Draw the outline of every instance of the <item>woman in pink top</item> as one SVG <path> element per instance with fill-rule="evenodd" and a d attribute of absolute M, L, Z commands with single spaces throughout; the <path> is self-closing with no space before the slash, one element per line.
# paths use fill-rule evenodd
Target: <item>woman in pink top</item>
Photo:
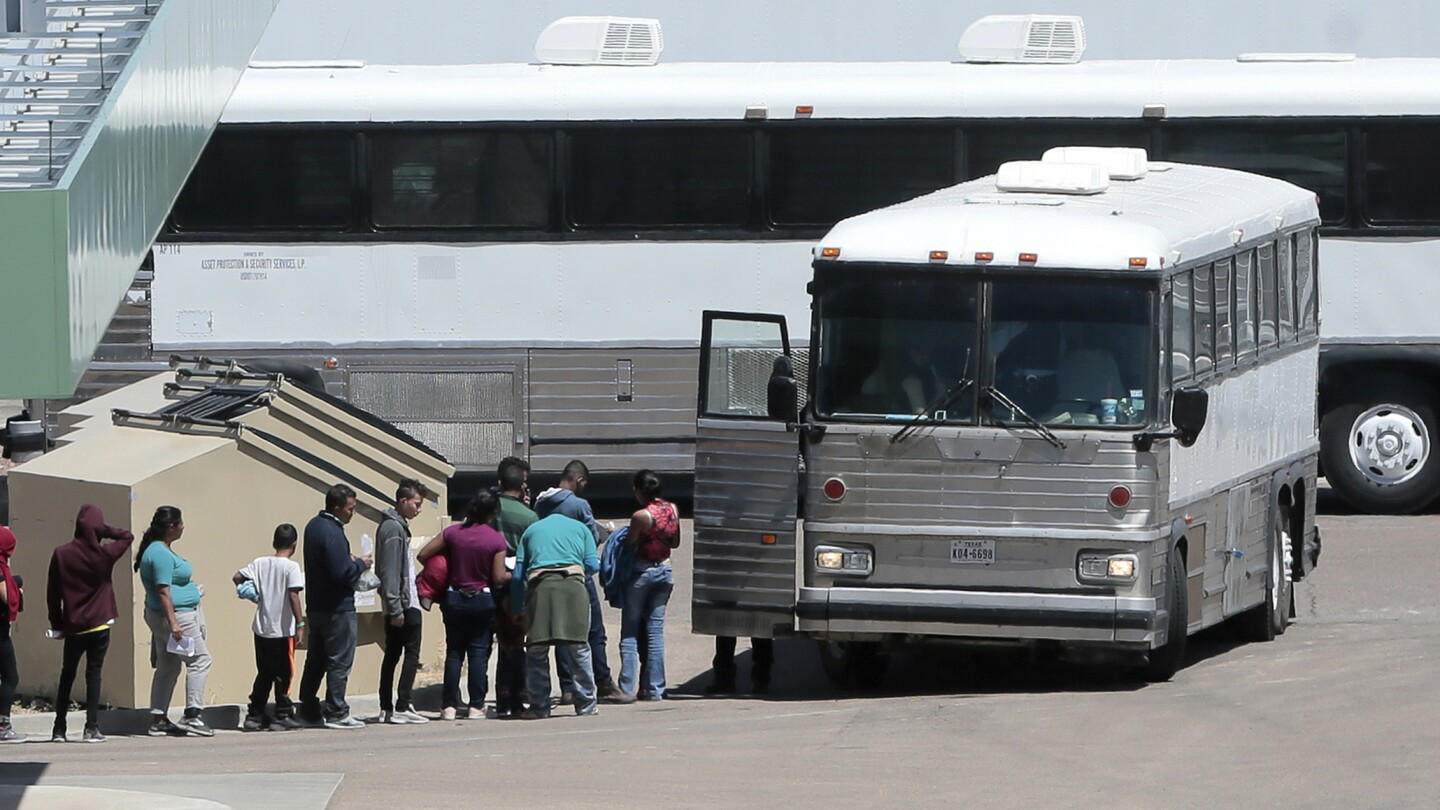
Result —
<path fill-rule="evenodd" d="M 627 591 L 622 611 L 620 644 L 622 664 L 619 686 L 620 694 L 609 701 L 628 704 L 636 699 L 659 700 L 663 698 L 666 684 L 664 660 L 664 620 L 667 606 L 674 587 L 674 577 L 670 562 L 671 551 L 680 545 L 680 523 L 675 506 L 661 497 L 661 480 L 651 470 L 641 470 L 634 475 L 633 484 L 635 497 L 641 508 L 632 515 L 626 543 L 635 546 L 634 579 Z M 646 683 L 642 688 L 639 683 L 639 637 L 643 631 L 646 638 Z"/>
<path fill-rule="evenodd" d="M 462 669 L 468 659 L 468 710 L 465 719 L 477 720 L 485 717 L 484 705 L 488 687 L 487 672 L 491 649 L 495 604 L 489 588 L 507 584 L 511 576 L 505 565 L 506 541 L 493 524 L 499 508 L 498 497 L 483 489 L 469 505 L 464 523 L 447 528 L 424 547 L 417 556 L 422 565 L 433 556 L 444 554 L 450 583 L 441 603 L 446 635 L 446 658 L 442 692 L 442 720 L 456 720 L 461 707 L 460 680 Z"/>

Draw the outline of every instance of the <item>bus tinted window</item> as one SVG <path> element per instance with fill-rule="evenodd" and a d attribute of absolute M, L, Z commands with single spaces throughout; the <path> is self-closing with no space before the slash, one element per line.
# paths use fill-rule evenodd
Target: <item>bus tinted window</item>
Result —
<path fill-rule="evenodd" d="M 568 186 L 568 214 L 572 224 L 583 227 L 745 226 L 750 219 L 752 137 L 747 129 L 677 128 L 629 128 L 579 129 L 571 133 L 571 156 Z"/>
<path fill-rule="evenodd" d="M 352 224 L 355 181 L 354 137 L 348 133 L 307 131 L 259 133 L 246 130 L 221 131 L 213 136 L 175 205 L 174 220 L 179 229 L 210 230 L 343 230 Z"/>
<path fill-rule="evenodd" d="M 1440 140 L 1440 123 L 1376 125 L 1366 135 L 1365 217 L 1369 222 L 1381 224 L 1440 223 L 1440 200 L 1431 181 L 1440 171 L 1440 151 L 1434 147 Z"/>
<path fill-rule="evenodd" d="M 1212 269 L 1209 264 L 1195 269 L 1193 276 L 1194 316 L 1194 332 L 1195 338 L 1194 361 L 1195 372 L 1198 377 L 1210 371 L 1214 365 L 1214 326 Z"/>
<path fill-rule="evenodd" d="M 1176 275 L 1172 280 L 1172 301 L 1171 380 L 1177 381 L 1189 378 L 1193 370 L 1192 360 L 1193 350 L 1193 323 L 1191 289 L 1191 274 L 1187 272 Z"/>
<path fill-rule="evenodd" d="M 551 139 L 548 133 L 492 132 L 384 132 L 371 137 L 370 188 L 373 223 L 380 227 L 444 228 L 498 226 L 540 228 L 550 224 L 552 188 L 551 175 Z"/>
<path fill-rule="evenodd" d="M 1261 347 L 1275 346 L 1277 339 L 1278 304 L 1277 299 L 1277 278 L 1274 243 L 1266 243 L 1258 247 L 1256 252 L 1258 272 L 1257 277 L 1257 288 L 1259 296 L 1258 340 Z"/>
<path fill-rule="evenodd" d="M 1058 146 L 1111 146 L 1149 148 L 1149 135 L 1140 122 L 1094 123 L 1086 122 L 1066 123 L 1020 121 L 995 124 L 974 124 L 964 132 L 969 178 L 994 173 L 1002 163 L 1013 160 L 1038 160 L 1046 149 Z"/>
<path fill-rule="evenodd" d="M 1278 263 L 1277 268 L 1279 320 L 1279 338 L 1282 343 L 1292 341 L 1296 334 L 1296 322 L 1294 306 L 1294 278 L 1293 235 L 1283 237 L 1276 243 Z"/>
<path fill-rule="evenodd" d="M 1228 259 L 1214 263 L 1215 332 L 1216 347 L 1215 354 L 1217 365 L 1223 365 L 1233 362 L 1235 358 L 1234 349 L 1233 307 L 1232 303 L 1234 298 L 1232 261 Z"/>
<path fill-rule="evenodd" d="M 1346 136 L 1343 130 L 1335 129 L 1256 126 L 1224 122 L 1166 124 L 1164 131 L 1164 157 L 1169 161 L 1221 166 L 1281 179 L 1314 191 L 1319 195 L 1322 221 L 1329 223 L 1344 221 L 1347 209 L 1346 184 Z"/>
<path fill-rule="evenodd" d="M 769 221 L 782 225 L 830 225 L 841 219 L 918 196 L 954 183 L 954 130 L 930 127 L 834 127 L 814 128 L 779 128 L 769 134 Z"/>
<path fill-rule="evenodd" d="M 1234 295 L 1234 313 L 1237 356 L 1241 358 L 1253 355 L 1256 349 L 1256 330 L 1257 310 L 1255 298 L 1254 252 L 1250 251 L 1238 255 L 1235 260 L 1233 285 Z"/>

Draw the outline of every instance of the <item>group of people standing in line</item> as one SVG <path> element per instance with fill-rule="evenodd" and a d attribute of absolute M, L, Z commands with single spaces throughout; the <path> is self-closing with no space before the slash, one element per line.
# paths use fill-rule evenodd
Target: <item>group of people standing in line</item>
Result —
<path fill-rule="evenodd" d="M 414 553 L 410 527 L 430 493 L 417 480 L 402 480 L 378 528 L 374 555 L 353 555 L 345 530 L 356 510 L 356 491 L 341 483 L 326 491 L 324 508 L 299 532 L 289 523 L 275 528 L 271 555 L 260 557 L 233 574 L 237 595 L 257 603 L 252 628 L 257 674 L 242 728 L 252 731 L 302 728 L 361 729 L 365 724 L 352 716 L 345 695 L 357 641 L 356 591 L 377 589 L 386 622 L 379 690 L 382 723 L 429 723 L 414 707 L 411 696 L 420 658 L 422 611 L 439 604 L 446 643 L 441 720 L 485 718 L 489 659 L 498 641 L 495 717 L 537 719 L 551 716 L 550 659 L 552 647 L 562 691 L 558 702 L 581 715 L 597 714 L 599 702 L 622 704 L 665 697 L 664 617 L 675 582 L 669 555 L 681 542 L 679 516 L 655 473 L 642 469 L 632 478 L 638 508 L 622 530 L 600 524 L 583 494 L 590 472 L 578 459 L 565 466 L 560 483 L 530 501 L 528 463 L 512 456 L 499 463 L 497 486 L 476 493 L 461 522 L 450 526 Z M 211 665 L 201 585 L 194 581 L 193 566 L 173 548 L 186 529 L 179 509 L 164 505 L 156 511 L 135 555 L 135 569 L 142 582 L 153 669 L 148 733 L 153 736 L 214 735 L 202 718 L 205 683 Z M 87 503 L 77 514 L 74 539 L 54 550 L 47 579 L 48 636 L 64 640 L 52 741 L 67 742 L 66 712 L 81 658 L 86 660 L 85 742 L 104 742 L 97 722 L 102 668 L 118 612 L 111 573 L 135 539 L 129 531 L 107 525 L 100 508 Z M 22 586 L 9 570 L 17 539 L 6 527 L 0 529 L 0 710 L 8 714 L 19 678 L 9 629 L 23 607 Z M 596 578 L 607 537 L 618 552 L 607 574 L 607 599 L 622 610 L 619 683 L 612 676 Z M 733 638 L 717 640 L 716 681 L 707 692 L 734 691 Z M 182 668 L 186 672 L 185 711 L 172 723 L 167 711 Z M 307 649 L 297 703 L 289 697 L 296 648 Z M 756 640 L 756 690 L 768 685 L 769 659 Z M 0 743 L 26 740 L 0 716 Z M 468 664 L 467 693 L 462 699 L 460 681 Z M 274 714 L 266 711 L 273 693 Z"/>

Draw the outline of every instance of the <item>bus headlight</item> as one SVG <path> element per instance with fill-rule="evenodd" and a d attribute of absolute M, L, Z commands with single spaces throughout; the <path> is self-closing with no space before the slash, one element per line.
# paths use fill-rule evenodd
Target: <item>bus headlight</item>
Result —
<path fill-rule="evenodd" d="M 867 549 L 850 549 L 831 546 L 818 546 L 815 550 L 815 565 L 817 570 L 825 573 L 841 575 L 868 576 L 873 572 L 873 552 Z"/>
<path fill-rule="evenodd" d="M 1132 553 L 1082 552 L 1079 556 L 1077 564 L 1077 575 L 1079 579 L 1109 582 L 1132 582 L 1136 579 L 1138 568 L 1138 557 Z"/>

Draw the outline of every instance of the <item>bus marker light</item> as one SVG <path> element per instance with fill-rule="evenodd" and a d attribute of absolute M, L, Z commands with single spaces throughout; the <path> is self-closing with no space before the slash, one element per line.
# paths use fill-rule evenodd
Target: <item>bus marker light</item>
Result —
<path fill-rule="evenodd" d="M 1130 489 L 1123 485 L 1117 485 L 1110 490 L 1108 497 L 1110 505 L 1118 509 L 1123 509 L 1127 507 L 1131 501 L 1132 497 L 1132 493 Z"/>
<path fill-rule="evenodd" d="M 767 545 L 775 545 L 778 541 L 777 535 L 773 534 L 761 534 L 761 543 Z"/>
<path fill-rule="evenodd" d="M 948 258 L 948 251 L 932 250 L 929 254 L 930 261 L 944 263 Z"/>
<path fill-rule="evenodd" d="M 814 108 L 812 105 L 797 105 L 795 109 L 795 118 L 808 118 L 813 114 Z"/>
<path fill-rule="evenodd" d="M 842 499 L 846 493 L 846 486 L 843 481 L 837 478 L 831 478 L 823 483 L 822 491 L 825 497 L 831 501 L 838 501 Z"/>
<path fill-rule="evenodd" d="M 974 257 L 976 262 L 988 262 L 993 260 L 994 256 L 993 252 L 977 252 Z"/>
<path fill-rule="evenodd" d="M 324 365 L 326 369 L 336 369 L 339 364 L 338 358 L 334 357 L 329 357 L 324 361 Z"/>
<path fill-rule="evenodd" d="M 1019 253 L 1019 261 L 1022 263 L 1035 263 L 1039 260 L 1037 254 L 1031 253 Z"/>
<path fill-rule="evenodd" d="M 827 247 L 829 248 L 821 248 L 820 254 L 821 258 L 828 259 L 836 259 L 840 256 L 841 250 L 840 248 Z"/>
<path fill-rule="evenodd" d="M 1131 257 L 1129 260 L 1129 267 L 1142 268 L 1148 266 L 1148 259 L 1145 257 Z"/>

